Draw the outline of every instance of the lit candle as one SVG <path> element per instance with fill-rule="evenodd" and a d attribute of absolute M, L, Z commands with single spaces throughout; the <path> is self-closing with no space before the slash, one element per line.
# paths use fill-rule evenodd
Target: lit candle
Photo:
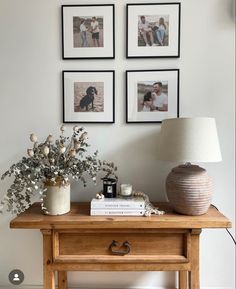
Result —
<path fill-rule="evenodd" d="M 121 184 L 121 188 L 120 192 L 121 196 L 128 197 L 132 195 L 132 185 L 128 184 Z"/>

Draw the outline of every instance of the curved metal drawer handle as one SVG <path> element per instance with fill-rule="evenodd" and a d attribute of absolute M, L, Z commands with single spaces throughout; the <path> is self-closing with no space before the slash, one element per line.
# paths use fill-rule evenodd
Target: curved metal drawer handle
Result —
<path fill-rule="evenodd" d="M 131 246 L 129 242 L 127 241 L 123 242 L 122 246 L 119 248 L 124 248 L 123 250 L 121 249 L 116 249 L 114 248 L 119 246 L 119 243 L 117 241 L 113 240 L 109 247 L 109 251 L 110 250 L 112 254 L 117 255 L 124 255 L 129 254 L 131 250 Z"/>

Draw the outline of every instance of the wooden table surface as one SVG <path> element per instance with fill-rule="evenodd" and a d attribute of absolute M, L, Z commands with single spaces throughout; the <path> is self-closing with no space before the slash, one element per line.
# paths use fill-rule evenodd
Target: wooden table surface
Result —
<path fill-rule="evenodd" d="M 62 229 L 66 227 L 67 229 L 71 228 L 75 229 L 86 228 L 115 229 L 113 228 L 134 229 L 146 228 L 155 229 L 161 228 L 182 229 L 186 229 L 190 228 L 194 229 L 211 228 L 231 228 L 231 221 L 218 211 L 218 210 L 211 206 L 206 214 L 199 216 L 188 216 L 175 213 L 167 202 L 163 203 L 154 203 L 160 210 L 164 210 L 166 213 L 160 216 L 154 215 L 150 217 L 118 216 L 90 216 L 90 203 L 72 203 L 70 212 L 64 215 L 56 216 L 43 215 L 41 211 L 40 204 L 38 203 L 33 204 L 29 209 L 12 220 L 10 224 L 10 228 L 41 229 Z"/>

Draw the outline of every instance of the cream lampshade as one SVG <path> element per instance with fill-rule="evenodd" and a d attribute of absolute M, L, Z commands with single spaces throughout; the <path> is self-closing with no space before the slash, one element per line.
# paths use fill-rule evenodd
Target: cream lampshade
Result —
<path fill-rule="evenodd" d="M 206 213 L 210 205 L 213 188 L 213 184 L 212 180 L 208 175 L 206 170 L 196 165 L 192 165 L 191 162 L 217 162 L 222 160 L 215 121 L 214 118 L 195 117 L 197 118 L 183 118 L 167 119 L 162 122 L 160 135 L 158 156 L 159 160 L 178 162 L 183 164 L 172 169 L 166 180 L 166 189 L 168 198 L 175 211 L 183 214 L 192 215 L 200 215 Z"/>

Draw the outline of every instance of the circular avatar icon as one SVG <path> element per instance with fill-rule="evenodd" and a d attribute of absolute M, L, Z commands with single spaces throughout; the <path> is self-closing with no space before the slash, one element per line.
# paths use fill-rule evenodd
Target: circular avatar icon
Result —
<path fill-rule="evenodd" d="M 20 285 L 24 280 L 24 275 L 22 271 L 18 269 L 13 269 L 15 270 L 12 270 L 9 274 L 8 278 L 11 284 L 12 283 L 14 285 Z"/>

